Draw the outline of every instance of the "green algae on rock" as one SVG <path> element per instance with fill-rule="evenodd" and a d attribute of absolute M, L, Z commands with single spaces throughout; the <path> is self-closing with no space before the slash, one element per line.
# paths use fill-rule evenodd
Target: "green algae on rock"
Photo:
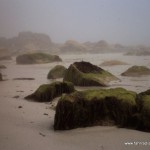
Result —
<path fill-rule="evenodd" d="M 62 61 L 60 57 L 56 55 L 52 55 L 44 53 L 30 53 L 28 54 L 23 54 L 16 57 L 16 60 L 17 64 L 37 64 L 46 63 L 57 62 Z"/>
<path fill-rule="evenodd" d="M 137 77 L 136 76 L 146 75 L 150 75 L 150 69 L 144 66 L 133 66 L 131 67 L 121 74 L 123 76 L 130 76 L 135 77 L 133 76 Z"/>
<path fill-rule="evenodd" d="M 66 70 L 67 70 L 64 66 L 60 65 L 56 65 L 55 67 L 50 70 L 47 76 L 48 79 L 63 78 Z"/>
<path fill-rule="evenodd" d="M 68 81 L 74 83 L 74 85 L 81 86 L 107 86 L 107 85 L 110 81 L 117 80 L 119 79 L 110 73 L 95 65 L 91 64 L 92 63 L 81 61 L 83 62 L 76 62 L 70 65 L 66 72 L 65 73 L 64 77 L 64 81 Z"/>
<path fill-rule="evenodd" d="M 74 91 L 74 85 L 72 83 L 68 82 L 57 82 L 59 81 L 49 84 L 44 84 L 39 87 L 34 93 L 26 97 L 25 98 L 25 99 L 29 99 L 39 102 L 48 102 L 52 101 L 55 97 L 61 96 L 64 93 L 70 93 Z"/>
<path fill-rule="evenodd" d="M 150 89 L 146 91 L 139 94 L 138 104 L 138 108 L 140 113 L 139 118 L 139 126 L 138 128 L 142 130 L 149 131 L 150 131 Z"/>
<path fill-rule="evenodd" d="M 54 122 L 54 129 L 57 130 L 64 130 L 76 128 L 80 127 L 84 127 L 98 125 L 112 125 L 125 126 L 129 126 L 128 123 L 137 109 L 136 106 L 136 100 L 137 94 L 134 92 L 126 90 L 122 88 L 118 88 L 114 89 L 111 89 L 91 90 L 76 92 L 69 94 L 63 95 L 59 101 L 56 108 L 56 112 Z"/>

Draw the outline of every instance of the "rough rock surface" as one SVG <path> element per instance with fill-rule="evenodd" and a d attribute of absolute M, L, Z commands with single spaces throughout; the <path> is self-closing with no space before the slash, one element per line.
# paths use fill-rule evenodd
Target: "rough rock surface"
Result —
<path fill-rule="evenodd" d="M 149 131 L 150 133 L 150 89 L 146 91 L 139 94 L 138 107 L 140 113 L 138 115 L 138 128 L 142 130 Z"/>
<path fill-rule="evenodd" d="M 59 78 L 63 78 L 65 73 L 66 69 L 64 66 L 60 65 L 56 65 L 55 67 L 50 70 L 47 76 L 48 79 L 54 79 Z"/>
<path fill-rule="evenodd" d="M 107 86 L 109 82 L 114 80 L 118 80 L 119 79 L 110 73 L 106 71 L 99 67 L 92 64 L 91 63 L 82 61 L 83 62 L 75 62 L 75 63 L 70 65 L 66 72 L 64 76 L 64 81 L 68 81 L 74 83 L 74 85 L 81 86 Z"/>
<path fill-rule="evenodd" d="M 144 66 L 133 66 L 131 67 L 121 74 L 123 76 L 133 76 L 131 77 L 137 76 L 146 75 L 150 75 L 150 69 Z"/>
<path fill-rule="evenodd" d="M 33 94 L 29 95 L 26 97 L 25 98 L 25 99 L 29 99 L 39 102 L 48 102 L 52 101 L 55 97 L 61 96 L 64 93 L 70 93 L 74 91 L 74 85 L 72 83 L 68 82 L 57 82 L 59 81 L 49 84 L 44 84 L 39 87 Z"/>
<path fill-rule="evenodd" d="M 66 130 L 81 127 L 93 126 L 98 125 L 116 125 L 120 127 L 123 127 L 150 132 L 150 119 L 149 121 L 150 115 L 150 90 L 148 90 L 139 94 L 136 93 L 122 88 L 116 88 L 114 89 L 109 89 L 91 90 L 76 92 L 62 96 L 57 105 L 54 123 L 54 129 L 57 130 Z"/>
<path fill-rule="evenodd" d="M 73 129 L 73 128 L 90 126 L 99 125 L 113 125 L 124 126 L 128 126 L 130 119 L 131 121 L 132 115 L 135 111 L 136 113 L 136 98 L 137 94 L 135 92 L 124 90 L 126 89 L 120 88 L 115 88 L 117 89 L 112 89 L 104 90 L 106 89 L 96 90 L 91 90 L 76 92 L 67 95 L 67 94 L 62 97 L 59 101 L 56 108 L 56 111 L 54 123 L 54 129 L 57 130 L 62 130 Z"/>

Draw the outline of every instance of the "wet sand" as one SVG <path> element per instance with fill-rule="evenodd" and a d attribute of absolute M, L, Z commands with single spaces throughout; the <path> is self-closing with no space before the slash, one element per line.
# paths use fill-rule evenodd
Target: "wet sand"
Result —
<path fill-rule="evenodd" d="M 80 128 L 72 130 L 66 131 L 59 131 L 55 132 L 53 129 L 53 125 L 55 112 L 52 108 L 52 104 L 48 103 L 38 103 L 24 100 L 24 97 L 33 92 L 42 84 L 52 82 L 52 80 L 46 80 L 48 71 L 57 64 L 61 64 L 67 67 L 74 61 L 88 61 L 94 64 L 98 65 L 102 62 L 106 60 L 110 60 L 115 59 L 123 61 L 128 63 L 131 65 L 120 66 L 102 67 L 109 71 L 121 79 L 121 81 L 110 83 L 110 88 L 121 87 L 138 92 L 144 91 L 150 88 L 150 76 L 136 77 L 121 77 L 120 74 L 128 68 L 133 65 L 144 65 L 150 68 L 150 60 L 148 56 L 143 57 L 137 56 L 124 56 L 121 54 L 85 54 L 83 55 L 64 55 L 60 56 L 63 60 L 63 62 L 55 63 L 32 65 L 16 65 L 15 60 L 9 61 L 3 61 L 0 63 L 6 65 L 7 69 L 1 71 L 4 76 L 2 77 L 7 80 L 0 82 L 0 149 L 5 150 L 35 150 L 39 149 L 50 150 L 50 149 L 55 150 L 103 150 L 150 150 L 150 133 L 127 129 L 114 127 L 104 127 L 98 126 L 94 127 Z M 126 145 L 125 142 L 149 142 L 148 145 L 135 145 L 138 143 L 134 143 L 133 145 Z M 35 80 L 12 80 L 15 78 L 35 78 Z M 87 88 L 75 87 L 80 90 L 91 89 L 91 87 Z"/>

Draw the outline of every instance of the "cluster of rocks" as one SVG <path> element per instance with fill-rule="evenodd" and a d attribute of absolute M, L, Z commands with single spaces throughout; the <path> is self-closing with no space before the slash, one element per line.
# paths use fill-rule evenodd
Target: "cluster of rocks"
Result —
<path fill-rule="evenodd" d="M 32 94 L 26 97 L 26 99 L 31 99 L 35 101 L 42 102 L 48 102 L 52 101 L 56 97 L 61 96 L 56 107 L 56 111 L 54 121 L 54 130 L 66 130 L 81 127 L 93 126 L 98 125 L 116 125 L 120 127 L 124 127 L 146 131 L 150 132 L 150 124 L 149 120 L 150 114 L 150 90 L 138 94 L 135 92 L 127 90 L 122 88 L 93 90 L 77 91 L 75 90 L 74 85 L 81 86 L 101 86 L 103 87 L 108 86 L 108 82 L 119 79 L 112 74 L 99 67 L 88 62 L 81 61 L 83 62 L 76 62 L 70 65 L 67 69 L 60 65 L 55 66 L 48 74 L 47 77 L 49 79 L 59 78 L 63 78 L 63 82 L 58 81 L 51 84 L 46 84 L 42 85 Z M 143 67 L 132 67 L 133 71 L 143 69 Z"/>

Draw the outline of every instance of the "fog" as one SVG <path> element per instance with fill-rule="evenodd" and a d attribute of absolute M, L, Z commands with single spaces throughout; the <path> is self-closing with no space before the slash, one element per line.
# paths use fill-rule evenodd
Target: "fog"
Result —
<path fill-rule="evenodd" d="M 111 150 L 125 150 L 129 149 L 136 150 L 149 150 L 150 143 L 149 139 L 150 123 L 149 119 L 150 113 L 150 45 L 150 0 L 0 0 L 0 118 L 1 122 L 0 127 L 0 150 L 36 150 L 40 149 L 49 150 Z M 71 92 L 75 92 L 68 95 Z M 58 129 L 58 131 L 53 130 Z"/>
<path fill-rule="evenodd" d="M 126 0 L 124 1 L 116 0 L 56 0 L 17 0 L 0 0 L 0 37 L 5 37 L 10 38 L 18 35 L 19 32 L 25 31 L 29 31 L 48 34 L 53 41 L 59 43 L 63 43 L 71 38 L 80 42 L 84 42 L 88 41 L 95 42 L 102 40 L 105 40 L 111 43 L 120 43 L 124 45 L 144 45 L 149 46 L 150 36 L 150 32 L 149 28 L 150 24 L 149 16 L 150 12 L 150 0 Z"/>

